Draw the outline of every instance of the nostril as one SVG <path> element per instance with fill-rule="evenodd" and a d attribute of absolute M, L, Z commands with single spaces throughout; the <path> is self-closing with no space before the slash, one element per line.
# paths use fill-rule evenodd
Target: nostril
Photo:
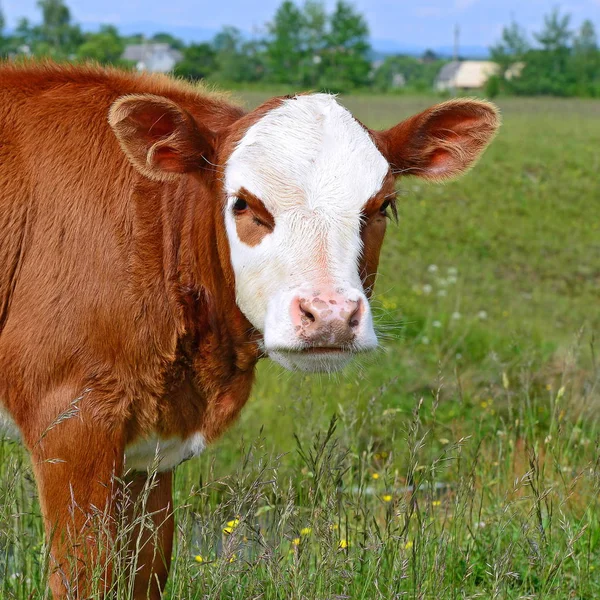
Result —
<path fill-rule="evenodd" d="M 360 323 L 361 312 L 362 305 L 360 300 L 355 303 L 356 307 L 350 315 L 348 322 L 351 328 L 357 328 Z"/>
<path fill-rule="evenodd" d="M 300 303 L 299 307 L 303 317 L 307 318 L 310 322 L 315 322 L 315 316 L 305 307 L 306 306 L 301 303 Z"/>

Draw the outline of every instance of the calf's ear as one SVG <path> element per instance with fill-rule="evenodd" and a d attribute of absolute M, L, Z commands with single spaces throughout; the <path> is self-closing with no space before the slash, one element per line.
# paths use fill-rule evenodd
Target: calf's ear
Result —
<path fill-rule="evenodd" d="M 487 102 L 463 99 L 449 101 L 436 105 L 421 113 L 416 115 L 385 131 L 373 131 L 373 137 L 381 152 L 387 159 L 396 175 L 412 175 L 435 181 L 448 180 L 465 172 L 474 164 L 495 135 L 500 124 L 499 112 L 493 104 Z"/>
<path fill-rule="evenodd" d="M 117 99 L 110 108 L 108 120 L 123 150 L 133 164 L 143 175 L 158 181 L 172 181 L 181 174 L 210 166 L 215 144 L 215 134 L 195 121 L 191 115 L 176 103 L 164 97 L 147 94 L 142 95 L 128 95 Z"/>

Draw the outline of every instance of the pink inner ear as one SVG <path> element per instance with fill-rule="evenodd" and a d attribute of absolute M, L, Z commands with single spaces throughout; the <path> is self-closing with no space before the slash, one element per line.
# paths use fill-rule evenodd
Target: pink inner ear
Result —
<path fill-rule="evenodd" d="M 458 111 L 448 113 L 435 118 L 431 126 L 431 131 L 436 133 L 436 135 L 445 133 L 450 136 L 459 135 L 481 124 L 481 117 L 479 116 L 466 114 L 463 112 Z"/>
<path fill-rule="evenodd" d="M 185 173 L 185 164 L 182 160 L 181 154 L 174 148 L 170 146 L 161 146 L 154 151 L 152 155 L 152 162 L 154 166 L 171 173 Z"/>
<path fill-rule="evenodd" d="M 449 151 L 441 148 L 435 150 L 429 155 L 428 166 L 429 170 L 435 173 L 441 173 L 456 167 L 456 158 Z"/>
<path fill-rule="evenodd" d="M 139 129 L 143 137 L 147 139 L 149 143 L 153 143 L 158 140 L 171 135 L 177 126 L 174 122 L 172 115 L 163 108 L 156 107 L 156 108 L 149 106 L 131 116 Z"/>

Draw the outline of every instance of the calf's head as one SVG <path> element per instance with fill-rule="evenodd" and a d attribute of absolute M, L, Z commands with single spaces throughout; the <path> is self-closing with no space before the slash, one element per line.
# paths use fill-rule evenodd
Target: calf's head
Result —
<path fill-rule="evenodd" d="M 472 100 L 454 100 L 439 104 L 385 131 L 372 131 L 362 125 L 330 95 L 316 94 L 272 100 L 220 131 L 211 131 L 171 100 L 155 96 L 127 96 L 114 103 L 108 118 L 126 154 L 146 177 L 166 181 L 206 167 L 207 160 L 217 167 L 214 171 L 235 280 L 236 300 L 244 315 L 263 336 L 265 350 L 270 357 L 290 369 L 311 371 L 340 369 L 354 353 L 371 350 L 378 345 L 369 305 L 388 217 L 395 211 L 395 177 L 410 175 L 433 181 L 443 181 L 462 174 L 471 167 L 494 136 L 499 125 L 498 113 L 491 104 Z"/>

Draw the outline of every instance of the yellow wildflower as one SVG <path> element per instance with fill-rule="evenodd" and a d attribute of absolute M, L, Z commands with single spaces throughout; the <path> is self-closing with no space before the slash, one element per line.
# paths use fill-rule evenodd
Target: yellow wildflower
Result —
<path fill-rule="evenodd" d="M 295 546 L 299 546 L 301 541 L 300 538 L 295 538 L 292 540 L 292 544 Z"/>
<path fill-rule="evenodd" d="M 441 501 L 440 500 L 436 500 L 432 502 L 432 506 L 437 507 L 435 506 L 439 506 L 441 505 Z"/>
<path fill-rule="evenodd" d="M 224 534 L 229 535 L 237 528 L 240 523 L 239 517 L 238 519 L 237 517 L 227 522 L 227 525 L 222 530 Z"/>
<path fill-rule="evenodd" d="M 413 542 L 411 541 L 407 541 L 404 546 L 405 549 L 408 550 L 412 549 L 413 545 Z"/>
<path fill-rule="evenodd" d="M 379 479 L 380 475 L 377 473 L 373 473 L 372 476 L 372 478 L 376 480 Z"/>
<path fill-rule="evenodd" d="M 311 534 L 312 530 L 310 527 L 306 527 L 302 529 L 301 530 L 300 532 L 301 536 L 306 536 Z"/>
<path fill-rule="evenodd" d="M 196 555 L 195 557 L 195 561 L 199 563 L 203 563 L 204 562 L 204 558 L 200 555 Z"/>
<path fill-rule="evenodd" d="M 350 544 L 346 539 L 341 539 L 339 543 L 339 548 L 341 549 L 345 549 L 349 548 Z"/>
<path fill-rule="evenodd" d="M 385 502 L 391 502 L 392 500 L 392 495 L 387 494 L 382 496 L 382 500 Z"/>

